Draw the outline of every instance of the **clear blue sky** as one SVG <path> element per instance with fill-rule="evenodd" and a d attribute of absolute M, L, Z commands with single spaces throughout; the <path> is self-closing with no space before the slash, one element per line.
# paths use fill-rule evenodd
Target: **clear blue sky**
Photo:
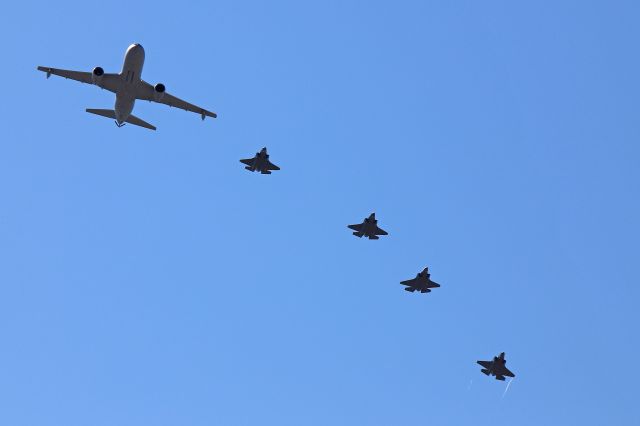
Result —
<path fill-rule="evenodd" d="M 640 7 L 636 1 L 418 1 L 416 2 L 137 2 L 9 2 L 3 6 L 0 31 L 3 41 L 0 170 L 0 424 L 10 426 L 257 425 L 640 425 L 638 404 L 640 296 L 637 279 L 640 205 L 639 135 Z M 119 71 L 126 47 L 137 41 L 147 49 L 143 79 L 164 83 L 170 93 L 220 113 L 217 121 L 141 101 L 133 113 L 158 127 L 157 133 L 127 125 L 119 130 L 110 120 L 84 113 L 85 108 L 111 108 L 115 99 L 110 92 L 36 72 L 37 65 L 89 71 L 98 64 L 108 72 Z M 505 351 L 516 378 L 503 398 L 506 384 L 483 376 L 475 362 Z M 346 227 L 374 211 L 390 235 L 377 241 L 357 240 Z M 266 176 L 248 173 L 238 161 L 265 146 L 282 171 Z M 442 287 L 427 295 L 409 294 L 398 284 L 427 266 Z"/>

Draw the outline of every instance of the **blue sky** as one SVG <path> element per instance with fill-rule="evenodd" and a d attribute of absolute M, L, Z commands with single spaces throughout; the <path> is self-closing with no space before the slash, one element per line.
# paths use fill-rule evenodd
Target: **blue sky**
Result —
<path fill-rule="evenodd" d="M 23 1 L 5 5 L 1 19 L 3 95 L 0 164 L 0 425 L 25 425 L 443 425 L 638 424 L 639 298 L 635 269 L 638 264 L 640 160 L 638 111 L 640 63 L 637 53 L 639 4 L 631 1 L 280 2 L 88 3 Z M 141 42 L 147 51 L 143 79 L 164 83 L 170 93 L 220 113 L 216 121 L 140 101 L 133 113 L 158 127 L 157 133 L 130 126 L 119 129 L 109 120 L 85 113 L 84 108 L 111 108 L 115 98 L 105 90 L 37 73 L 37 65 L 90 71 L 95 66 L 118 72 L 128 44 Z M 483 376 L 475 362 L 503 351 L 517 377 L 510 386 Z M 346 227 L 374 211 L 390 235 L 377 241 L 355 239 Z M 265 146 L 282 171 L 266 176 L 248 173 L 238 161 Z M 412 277 L 426 265 L 442 287 L 427 295 L 405 293 L 397 282 Z"/>

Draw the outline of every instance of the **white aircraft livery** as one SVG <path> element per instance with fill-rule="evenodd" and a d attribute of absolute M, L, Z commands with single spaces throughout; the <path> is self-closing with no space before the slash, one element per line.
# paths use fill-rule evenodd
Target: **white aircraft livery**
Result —
<path fill-rule="evenodd" d="M 166 92 L 164 84 L 160 83 L 153 86 L 141 79 L 145 56 L 143 46 L 137 43 L 130 45 L 126 51 L 122 70 L 119 74 L 113 73 L 105 73 L 101 67 L 95 67 L 92 72 L 74 71 L 38 66 L 37 69 L 46 73 L 48 79 L 52 74 L 89 84 L 94 84 L 101 88 L 106 89 L 116 94 L 116 98 L 114 110 L 106 109 L 86 109 L 87 112 L 114 119 L 118 127 L 122 127 L 124 123 L 128 123 L 156 131 L 154 126 L 131 114 L 137 99 L 153 101 L 200 114 L 203 121 L 207 116 L 215 118 L 217 114 L 177 98 Z"/>

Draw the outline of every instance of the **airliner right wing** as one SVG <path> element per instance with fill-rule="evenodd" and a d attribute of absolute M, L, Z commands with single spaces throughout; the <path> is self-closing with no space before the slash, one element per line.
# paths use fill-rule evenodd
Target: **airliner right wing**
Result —
<path fill-rule="evenodd" d="M 164 104 L 173 107 L 200 114 L 203 120 L 207 116 L 216 118 L 217 114 L 180 99 L 168 93 L 164 92 L 157 99 L 156 96 L 154 86 L 142 80 L 137 87 L 136 98 L 138 99 L 151 101 Z"/>

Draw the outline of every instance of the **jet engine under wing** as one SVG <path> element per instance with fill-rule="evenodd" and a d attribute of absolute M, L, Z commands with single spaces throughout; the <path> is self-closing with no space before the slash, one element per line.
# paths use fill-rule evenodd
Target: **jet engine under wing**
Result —
<path fill-rule="evenodd" d="M 217 114 L 182 100 L 168 93 L 164 93 L 162 97 L 156 99 L 154 95 L 154 86 L 142 80 L 137 86 L 136 91 L 136 98 L 138 99 L 151 101 L 164 104 L 173 107 L 196 113 L 201 114 L 203 120 L 207 116 L 216 118 Z"/>
<path fill-rule="evenodd" d="M 51 75 L 55 75 L 70 79 L 84 83 L 93 85 L 94 83 L 91 72 L 73 71 L 47 67 L 38 66 L 37 70 L 47 73 L 47 78 Z M 116 94 L 118 88 L 118 84 L 120 80 L 120 75 L 112 73 L 107 73 L 102 75 L 100 80 L 95 84 L 100 87 L 108 90 Z"/>

